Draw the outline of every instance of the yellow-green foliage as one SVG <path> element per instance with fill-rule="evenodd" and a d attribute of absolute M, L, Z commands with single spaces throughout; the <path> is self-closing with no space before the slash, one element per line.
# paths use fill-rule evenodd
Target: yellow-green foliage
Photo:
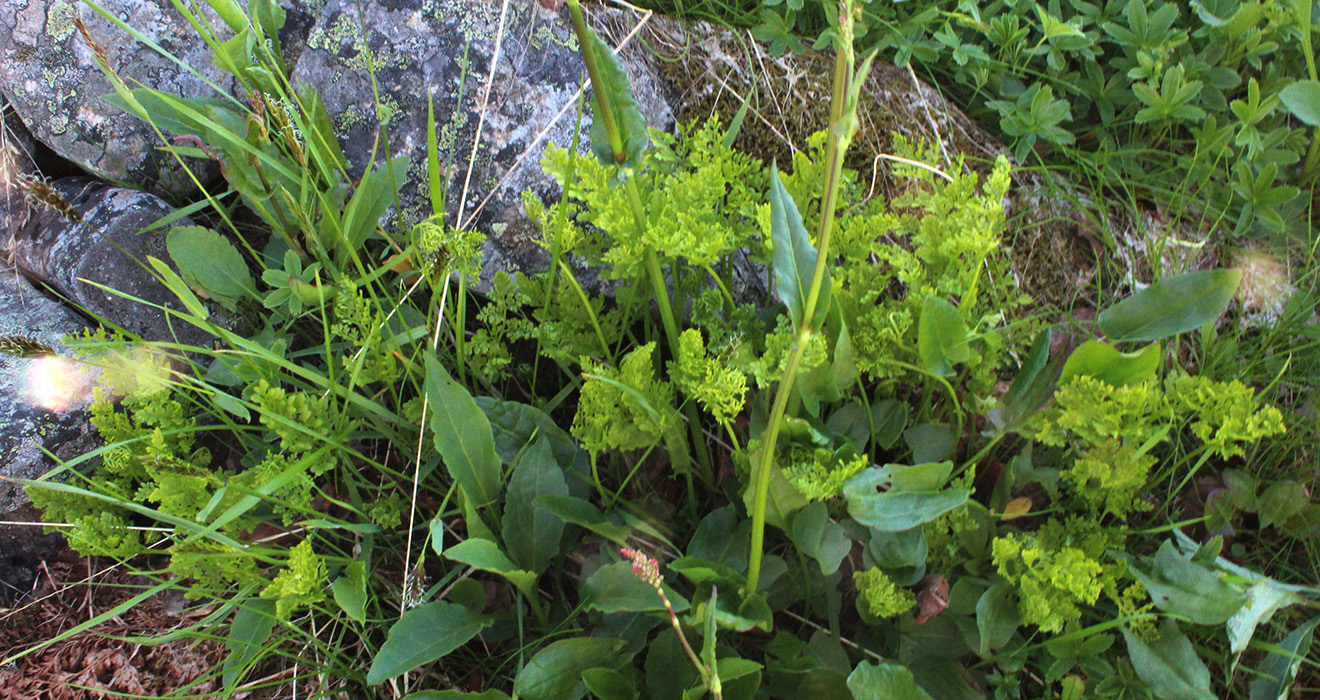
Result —
<path fill-rule="evenodd" d="M 271 385 L 264 378 L 250 387 L 252 401 L 261 409 L 260 421 L 280 438 L 280 445 L 283 450 L 296 453 L 312 451 L 322 443 L 317 436 L 325 436 L 330 426 L 327 403 L 322 399 L 315 399 L 305 391 L 287 392 L 282 388 Z M 334 465 L 322 462 L 319 468 L 323 471 Z"/>
<path fill-rule="evenodd" d="M 323 589 L 328 570 L 323 560 L 313 552 L 310 540 L 304 540 L 289 551 L 288 564 L 262 592 L 260 597 L 275 599 L 277 618 L 286 621 L 294 609 L 302 606 L 314 604 L 325 599 Z"/>
<path fill-rule="evenodd" d="M 1166 390 L 1177 410 L 1192 415 L 1190 429 L 1213 453 L 1224 459 L 1244 454 L 1243 444 L 1283 433 L 1285 429 L 1281 412 L 1274 406 L 1258 406 L 1254 390 L 1238 381 L 1220 382 L 1197 376 L 1180 375 L 1166 382 Z"/>
<path fill-rule="evenodd" d="M 653 342 L 637 348 L 624 357 L 618 370 L 597 363 L 588 358 L 582 358 L 584 373 L 589 375 L 581 390 L 578 409 L 572 424 L 571 432 L 588 452 L 597 453 L 607 449 L 620 450 L 640 449 L 657 444 L 679 419 L 677 412 L 673 407 L 673 386 L 656 378 L 652 362 L 655 346 Z"/>
<path fill-rule="evenodd" d="M 874 617 L 883 619 L 897 616 L 911 609 L 915 604 L 915 595 L 905 588 L 899 588 L 884 572 L 877 568 L 854 572 L 853 577 L 858 593 L 858 605 Z"/>
<path fill-rule="evenodd" d="M 1058 632 L 1066 622 L 1080 618 L 1079 604 L 1094 604 L 1103 590 L 1102 576 L 1103 566 L 1078 547 L 1064 545 L 1053 547 L 1046 545 L 1037 535 L 1016 533 L 994 539 L 992 547 L 993 559 L 1000 575 L 1017 587 L 1019 596 L 1019 610 L 1025 623 L 1037 625 L 1043 631 Z"/>
<path fill-rule="evenodd" d="M 1050 446 L 1067 448 L 1071 462 L 1062 472 L 1073 493 L 1097 512 L 1106 512 L 1120 517 L 1133 510 L 1144 510 L 1149 507 L 1137 498 L 1147 483 L 1148 472 L 1158 461 L 1149 451 L 1156 445 L 1167 440 L 1175 426 L 1185 422 L 1210 451 L 1224 459 L 1244 453 L 1244 444 L 1283 432 L 1282 414 L 1273 406 L 1257 407 L 1254 391 L 1238 382 L 1219 382 L 1201 377 L 1178 375 L 1161 383 L 1153 380 L 1119 388 L 1090 376 L 1078 376 L 1057 389 L 1054 404 L 1038 414 L 1031 423 L 1037 441 Z"/>
<path fill-rule="evenodd" d="M 812 501 L 829 499 L 840 495 L 844 482 L 870 465 L 865 455 L 855 455 L 842 459 L 827 449 L 819 449 L 811 450 L 799 448 L 790 449 L 789 464 L 783 468 L 783 474 L 803 496 Z"/>
<path fill-rule="evenodd" d="M 614 173 L 589 156 L 572 158 L 565 150 L 548 147 L 541 166 L 563 186 L 570 201 L 543 209 L 534 206 L 533 214 L 543 225 L 547 247 L 571 251 L 606 266 L 606 277 L 632 279 L 642 277 L 645 250 L 656 251 L 665 260 L 681 260 L 698 268 L 709 267 L 740 248 L 752 247 L 757 229 L 752 218 L 764 199 L 762 191 L 765 176 L 759 162 L 722 145 L 723 131 L 715 119 L 701 125 L 689 124 L 682 127 L 678 138 L 653 130 L 650 137 L 655 147 L 644 154 L 641 171 L 635 174 L 647 223 L 640 232 L 626 198 L 613 185 Z"/>
<path fill-rule="evenodd" d="M 741 412 L 745 402 L 747 388 L 745 375 L 731 368 L 719 358 L 708 355 L 700 330 L 688 329 L 681 334 L 678 362 L 670 362 L 669 369 L 670 376 L 678 387 L 695 400 L 721 423 L 728 423 Z"/>

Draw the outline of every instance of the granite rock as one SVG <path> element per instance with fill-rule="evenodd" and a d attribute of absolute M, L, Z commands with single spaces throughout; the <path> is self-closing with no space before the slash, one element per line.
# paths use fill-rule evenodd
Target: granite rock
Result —
<path fill-rule="evenodd" d="M 107 180 L 126 183 L 161 193 L 182 194 L 194 191 L 195 185 L 174 156 L 157 150 L 161 138 L 153 128 L 102 99 L 114 89 L 93 58 L 93 51 L 76 28 L 74 17 L 82 19 L 92 40 L 103 50 L 109 65 L 129 87 L 143 84 L 164 92 L 190 97 L 216 96 L 216 86 L 236 96 L 243 93 L 237 81 L 214 65 L 210 49 L 170 0 L 102 0 L 101 5 L 110 13 L 182 61 L 176 64 L 78 0 L 6 0 L 0 19 L 0 87 L 38 140 L 87 171 Z M 299 0 L 283 3 L 289 16 L 280 34 L 288 55 L 296 56 L 319 0 Z M 212 161 L 188 159 L 187 164 L 204 184 L 218 177 L 218 166 Z M 203 3 L 197 3 L 222 42 L 234 33 Z"/>
<path fill-rule="evenodd" d="M 481 280 L 489 281 L 497 271 L 531 271 L 545 268 L 550 257 L 538 243 L 539 233 L 523 211 L 521 192 L 530 189 L 544 198 L 557 197 L 557 186 L 540 170 L 540 159 L 548 142 L 570 147 L 577 124 L 577 94 L 586 76 L 566 8 L 551 10 L 536 2 L 502 4 L 479 0 L 395 0 L 373 3 L 331 0 L 323 8 L 292 78 L 317 90 L 334 119 L 353 178 L 361 175 L 372 161 L 383 163 L 386 148 L 376 137 L 381 126 L 388 134 L 390 154 L 408 154 L 410 164 L 401 198 L 405 228 L 428 217 L 426 131 L 429 95 L 433 95 L 442 163 L 449 163 L 447 212 L 450 222 L 487 232 Z M 651 126 L 667 130 L 674 121 L 658 77 L 637 51 L 620 52 L 640 107 Z M 587 149 L 590 109 L 582 118 L 580 148 Z M 378 116 L 372 88 L 378 89 L 381 112 Z M 369 52 L 376 83 L 367 70 Z"/>
<path fill-rule="evenodd" d="M 208 333 L 123 295 L 182 312 L 182 304 L 154 275 L 145 262 L 149 255 L 170 264 L 165 231 L 159 229 L 143 234 L 142 230 L 175 210 L 155 195 L 124 188 L 109 187 L 89 178 L 77 177 L 60 179 L 49 185 L 81 216 L 81 221 L 69 220 L 62 212 L 46 208 L 33 208 L 0 246 L 7 247 L 16 267 L 28 277 L 47 286 L 94 317 L 104 319 L 148 340 L 207 346 L 214 338 Z M 191 225 L 191 221 L 184 216 L 175 225 Z M 111 293 L 101 286 L 123 293 Z"/>

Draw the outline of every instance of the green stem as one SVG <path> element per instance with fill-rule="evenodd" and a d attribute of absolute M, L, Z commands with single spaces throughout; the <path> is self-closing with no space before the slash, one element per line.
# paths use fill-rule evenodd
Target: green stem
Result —
<path fill-rule="evenodd" d="M 799 334 L 788 360 L 783 378 L 777 390 L 765 438 L 761 446 L 761 457 L 755 471 L 753 518 L 747 591 L 748 595 L 756 594 L 763 552 L 764 532 L 770 475 L 778 435 L 808 336 L 805 332 Z"/>
<path fill-rule="evenodd" d="M 761 457 L 754 473 L 753 519 L 747 593 L 753 596 L 758 588 L 763 546 L 770 473 L 777 447 L 777 439 L 807 342 L 810 337 L 829 259 L 829 247 L 842 176 L 843 160 L 851 136 L 847 122 L 854 117 L 849 106 L 852 81 L 856 79 L 852 46 L 852 5 L 845 1 L 840 10 L 840 27 L 832 89 L 830 115 L 830 130 L 826 154 L 828 174 L 824 193 L 822 197 L 820 226 L 814 270 L 800 327 L 776 394 L 764 439 L 761 446 Z"/>

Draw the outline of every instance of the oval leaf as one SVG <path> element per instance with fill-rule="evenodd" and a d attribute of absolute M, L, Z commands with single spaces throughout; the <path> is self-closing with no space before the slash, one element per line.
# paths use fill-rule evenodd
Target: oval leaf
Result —
<path fill-rule="evenodd" d="M 893 532 L 907 530 L 930 521 L 964 504 L 969 496 L 969 490 L 960 488 L 936 492 L 913 492 L 866 495 L 848 494 L 848 510 L 853 519 L 862 524 L 879 530 Z"/>
<path fill-rule="evenodd" d="M 581 678 L 582 673 L 589 669 L 602 667 L 602 662 L 610 659 L 623 645 L 622 640 L 607 638 L 578 638 L 562 640 L 554 643 L 537 653 L 518 674 L 514 682 L 514 693 L 527 700 L 575 700 L 585 692 Z"/>
<path fill-rule="evenodd" d="M 912 672 L 899 664 L 887 662 L 876 664 L 864 661 L 848 676 L 847 685 L 857 700 L 932 700 L 931 696 L 917 684 Z"/>
<path fill-rule="evenodd" d="M 179 226 L 170 230 L 167 236 L 167 250 L 183 278 L 189 286 L 221 304 L 230 311 L 235 311 L 237 299 L 256 294 L 255 285 L 245 261 L 235 246 L 217 232 L 201 226 Z"/>
<path fill-rule="evenodd" d="M 1171 618 L 1166 618 L 1161 628 L 1160 637 L 1151 644 L 1147 644 L 1126 628 L 1122 629 L 1133 666 L 1139 677 L 1147 683 L 1156 696 L 1162 700 L 1214 700 L 1216 696 L 1209 690 L 1210 674 L 1205 664 L 1197 656 L 1191 643 Z"/>
<path fill-rule="evenodd" d="M 490 618 L 473 613 L 464 606 L 442 601 L 437 601 L 408 610 L 390 629 L 386 641 L 374 658 L 367 679 L 368 684 L 375 685 L 438 659 L 470 640 L 479 632 L 493 622 Z"/>
<path fill-rule="evenodd" d="M 1292 114 L 1303 122 L 1311 126 L 1320 127 L 1320 81 L 1312 80 L 1305 80 L 1292 83 L 1283 89 L 1279 94 L 1280 99 Z"/>
<path fill-rule="evenodd" d="M 1065 385 L 1078 376 L 1089 376 L 1116 387 L 1132 386 L 1154 377 L 1160 362 L 1160 345 L 1157 341 L 1136 352 L 1124 353 L 1101 341 L 1090 340 L 1077 347 L 1065 362 L 1058 381 L 1059 385 Z"/>
<path fill-rule="evenodd" d="M 776 167 L 773 164 L 769 197 L 771 208 L 771 229 L 773 244 L 773 266 L 776 297 L 786 305 L 795 329 L 801 328 L 804 321 L 803 317 L 816 262 L 817 252 L 811 243 L 799 211 L 792 197 L 783 186 Z M 814 315 L 819 319 L 829 307 L 831 284 L 828 266 L 824 274 Z"/>
<path fill-rule="evenodd" d="M 918 327 L 918 352 L 924 369 L 938 376 L 947 377 L 953 374 L 952 364 L 966 362 L 970 353 L 967 341 L 967 329 L 956 307 L 942 298 L 927 296 L 923 301 Z"/>
<path fill-rule="evenodd" d="M 1182 274 L 1164 279 L 1129 297 L 1102 312 L 1098 318 L 1099 327 L 1112 341 L 1151 341 L 1195 329 L 1216 318 L 1224 311 L 1241 281 L 1241 270 L 1207 270 Z"/>
<path fill-rule="evenodd" d="M 451 378 L 434 356 L 428 354 L 425 359 L 426 371 L 425 388 L 432 411 L 430 425 L 435 437 L 435 444 L 451 476 L 476 507 L 486 506 L 497 498 L 500 485 L 500 460 L 496 453 L 492 430 L 486 415 L 478 406 L 469 392 Z"/>

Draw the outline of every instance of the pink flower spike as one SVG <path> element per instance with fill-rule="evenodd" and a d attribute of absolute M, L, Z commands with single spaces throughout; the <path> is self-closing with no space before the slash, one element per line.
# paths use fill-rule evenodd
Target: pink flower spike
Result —
<path fill-rule="evenodd" d="M 653 587 L 659 589 L 661 580 L 657 560 L 640 551 L 628 548 L 621 548 L 619 553 L 632 562 L 632 570 L 637 577 Z"/>

